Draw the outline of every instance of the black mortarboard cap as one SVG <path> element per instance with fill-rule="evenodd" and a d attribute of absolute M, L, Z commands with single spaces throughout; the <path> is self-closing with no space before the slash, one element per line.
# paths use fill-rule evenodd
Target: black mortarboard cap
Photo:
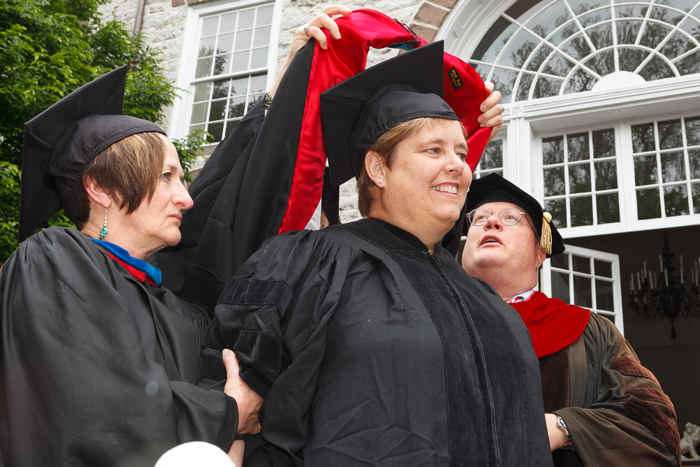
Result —
<path fill-rule="evenodd" d="M 432 117 L 458 120 L 457 115 L 443 99 L 443 42 L 439 41 L 419 48 L 376 65 L 344 81 L 321 94 L 322 125 L 332 185 L 336 187 L 353 177 L 359 176 L 366 152 L 380 135 L 400 123 L 420 117 Z"/>
<path fill-rule="evenodd" d="M 24 138 L 20 209 L 20 220 L 18 237 L 21 241 L 43 224 L 63 207 L 71 220 L 75 220 L 75 206 L 76 194 L 86 168 L 96 155 L 113 143 L 133 134 L 145 132 L 155 132 L 164 133 L 162 129 L 152 122 L 129 116 L 121 115 L 122 111 L 127 69 L 126 65 L 108 73 L 83 86 L 62 99 L 24 125 Z"/>
<path fill-rule="evenodd" d="M 565 247 L 562 238 L 549 214 L 545 212 L 539 202 L 533 197 L 506 179 L 497 174 L 490 174 L 472 182 L 467 197 L 467 213 L 487 203 L 500 202 L 505 202 L 517 205 L 529 215 L 533 222 L 537 232 L 538 238 L 542 239 L 542 230 L 544 222 L 548 223 L 551 231 L 551 252 L 548 257 L 564 253 Z M 469 223 L 465 221 L 464 230 L 465 234 L 469 227 Z M 548 215 L 550 221 L 545 220 Z"/>

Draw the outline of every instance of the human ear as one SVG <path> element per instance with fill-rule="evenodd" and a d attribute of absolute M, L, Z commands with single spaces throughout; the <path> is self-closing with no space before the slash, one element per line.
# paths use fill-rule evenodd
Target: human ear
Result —
<path fill-rule="evenodd" d="M 536 269 L 540 269 L 539 268 L 543 263 L 546 259 L 546 252 L 542 250 L 538 242 L 536 250 Z"/>
<path fill-rule="evenodd" d="M 368 176 L 374 183 L 377 187 L 382 188 L 386 185 L 386 168 L 379 154 L 373 151 L 370 151 L 366 154 L 364 162 L 365 170 Z"/>
<path fill-rule="evenodd" d="M 92 201 L 106 209 L 110 206 L 112 202 L 112 198 L 107 191 L 102 188 L 92 177 L 88 177 L 83 181 L 83 185 L 89 197 Z"/>

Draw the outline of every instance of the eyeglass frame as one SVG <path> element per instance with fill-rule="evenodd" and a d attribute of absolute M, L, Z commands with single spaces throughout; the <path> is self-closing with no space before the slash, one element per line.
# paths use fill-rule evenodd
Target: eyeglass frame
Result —
<path fill-rule="evenodd" d="M 479 207 L 469 212 L 466 216 L 467 220 L 471 226 L 479 227 L 486 224 L 493 214 L 497 214 L 499 220 L 503 225 L 508 226 L 514 226 L 518 224 L 526 213 L 518 210 L 517 208 L 511 207 L 505 208 L 497 212 L 493 212 L 485 208 Z M 508 224 L 502 220 L 501 213 L 506 210 L 514 210 L 520 214 L 520 218 L 513 224 Z M 470 218 L 471 215 L 478 210 L 488 211 L 489 215 L 485 220 L 483 224 L 475 224 Z"/>

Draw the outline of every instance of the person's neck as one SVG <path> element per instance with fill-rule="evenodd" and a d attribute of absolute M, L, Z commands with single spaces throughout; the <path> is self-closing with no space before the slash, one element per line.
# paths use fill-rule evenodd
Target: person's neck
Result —
<path fill-rule="evenodd" d="M 129 229 L 120 229 L 116 222 L 112 222 L 107 234 L 102 240 L 115 244 L 124 249 L 133 257 L 145 260 L 158 250 L 151 251 L 144 245 L 140 245 L 124 234 Z M 91 238 L 99 239 L 102 223 L 98 226 L 93 222 L 87 222 L 80 231 L 85 235 Z"/>
<path fill-rule="evenodd" d="M 413 223 L 408 219 L 397 218 L 396 216 L 391 216 L 388 212 L 372 209 L 367 217 L 381 220 L 401 229 L 417 237 L 426 247 L 431 255 L 434 254 L 435 245 L 440 241 L 453 225 L 452 223 L 443 230 L 441 229 L 435 233 L 435 226 L 425 226 L 420 223 Z"/>
<path fill-rule="evenodd" d="M 517 271 L 508 270 L 508 268 L 491 267 L 487 268 L 482 268 L 475 271 L 471 275 L 485 281 L 494 288 L 499 295 L 504 301 L 508 301 L 514 296 L 533 289 L 537 283 L 537 277 L 536 273 L 519 274 Z"/>

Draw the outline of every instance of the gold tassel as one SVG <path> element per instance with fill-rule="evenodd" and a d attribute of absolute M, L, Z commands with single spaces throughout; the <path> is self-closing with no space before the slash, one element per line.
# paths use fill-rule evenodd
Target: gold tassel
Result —
<path fill-rule="evenodd" d="M 546 254 L 551 255 L 552 251 L 552 239 L 551 228 L 549 224 L 553 218 L 549 212 L 543 211 L 541 239 L 540 243 L 542 251 L 546 252 Z"/>

